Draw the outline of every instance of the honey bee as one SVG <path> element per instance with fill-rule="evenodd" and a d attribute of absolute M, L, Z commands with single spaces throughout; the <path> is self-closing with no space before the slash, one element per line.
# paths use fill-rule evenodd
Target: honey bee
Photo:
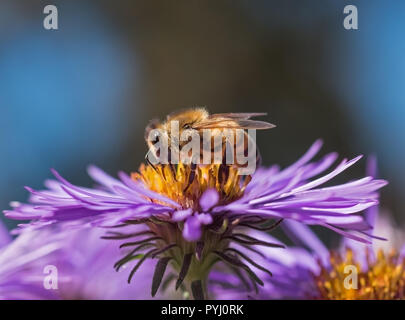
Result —
<path fill-rule="evenodd" d="M 202 130 L 206 129 L 210 129 L 212 142 L 209 146 L 212 155 L 215 155 L 214 144 L 215 136 L 222 134 L 222 143 L 221 148 L 223 153 L 222 157 L 221 168 L 225 177 L 228 165 L 225 160 L 225 146 L 228 142 L 223 134 L 225 130 L 248 129 L 252 129 L 261 130 L 274 128 L 276 125 L 263 121 L 251 120 L 252 117 L 263 116 L 268 115 L 265 113 L 225 113 L 211 114 L 204 108 L 191 108 L 169 114 L 163 122 L 156 120 L 151 121 L 145 130 L 145 139 L 149 147 L 149 151 L 153 149 L 154 143 L 150 138 L 151 129 L 157 129 L 165 134 L 168 141 L 168 145 L 171 146 L 172 142 L 176 143 L 180 148 L 189 141 L 181 141 L 179 138 L 185 130 L 195 130 L 199 135 L 202 140 L 203 138 Z M 247 132 L 243 130 L 244 132 L 244 142 L 245 153 L 250 138 Z M 191 163 L 192 169 L 192 174 L 190 174 L 190 182 L 194 177 L 194 171 L 197 164 Z M 173 132 L 172 124 L 175 120 L 178 125 L 178 132 Z M 206 144 L 200 143 L 201 148 L 200 155 L 202 156 Z M 256 161 L 260 162 L 260 156 L 256 147 Z M 233 142 L 235 144 L 233 150 L 237 149 L 235 138 Z M 239 166 L 243 166 L 235 162 L 234 165 Z M 171 152 L 169 152 L 169 164 L 170 160 Z"/>

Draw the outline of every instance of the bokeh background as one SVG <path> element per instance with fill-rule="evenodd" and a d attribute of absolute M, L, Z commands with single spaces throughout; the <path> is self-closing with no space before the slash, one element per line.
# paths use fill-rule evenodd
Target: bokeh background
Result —
<path fill-rule="evenodd" d="M 405 222 L 404 172 L 405 143 L 405 61 L 404 56 L 405 2 L 373 0 L 331 1 L 290 0 L 136 1 L 71 1 L 1 0 L 0 8 L 0 207 L 7 210 L 10 200 L 24 201 L 27 196 L 24 185 L 40 188 L 44 179 L 51 177 L 49 168 L 55 168 L 76 184 L 91 184 L 85 173 L 86 166 L 92 162 L 113 174 L 120 170 L 135 171 L 144 158 L 146 146 L 143 140 L 144 127 L 151 118 L 163 116 L 177 109 L 192 106 L 207 106 L 211 112 L 268 112 L 268 120 L 278 125 L 276 129 L 258 133 L 258 142 L 265 164 L 279 163 L 284 166 L 294 161 L 318 138 L 324 138 L 324 152 L 337 151 L 344 157 L 375 154 L 379 161 L 380 176 L 391 182 L 382 192 L 382 207 L 393 215 L 397 225 Z M 43 8 L 48 4 L 56 4 L 59 14 L 59 30 L 45 30 L 43 26 Z M 343 7 L 348 4 L 356 4 L 359 16 L 359 30 L 346 30 L 343 26 Z M 365 173 L 364 161 L 350 170 L 343 178 L 357 178 Z M 15 227 L 15 222 L 3 220 L 9 228 Z"/>

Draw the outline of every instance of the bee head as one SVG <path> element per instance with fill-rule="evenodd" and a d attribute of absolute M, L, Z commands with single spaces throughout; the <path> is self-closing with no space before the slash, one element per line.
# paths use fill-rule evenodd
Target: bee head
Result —
<path fill-rule="evenodd" d="M 168 115 L 165 126 L 168 131 L 170 131 L 170 125 L 171 121 L 178 121 L 179 125 L 179 129 L 182 130 L 192 129 L 194 124 L 198 123 L 203 120 L 207 119 L 209 115 L 205 108 L 190 108 L 192 109 L 188 109 L 184 110 Z"/>

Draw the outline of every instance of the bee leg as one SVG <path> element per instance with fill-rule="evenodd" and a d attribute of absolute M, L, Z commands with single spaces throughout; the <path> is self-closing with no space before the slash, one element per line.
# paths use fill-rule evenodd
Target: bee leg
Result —
<path fill-rule="evenodd" d="M 186 187 L 184 188 L 183 192 L 187 191 L 187 190 L 191 185 L 194 180 L 195 176 L 195 173 L 197 168 L 197 164 L 193 163 L 192 162 L 190 166 L 191 170 L 189 176 L 188 183 Z"/>
<path fill-rule="evenodd" d="M 174 180 L 177 181 L 176 176 L 177 168 L 174 168 L 176 167 L 172 164 L 171 157 L 171 152 L 169 149 L 168 155 L 168 159 L 169 167 L 172 173 Z"/>
<path fill-rule="evenodd" d="M 149 166 L 150 165 L 157 173 L 157 171 L 156 167 L 152 164 L 147 156 L 145 158 Z"/>
<path fill-rule="evenodd" d="M 219 181 L 220 185 L 225 184 L 229 177 L 229 168 L 230 166 L 226 164 L 226 151 L 228 147 L 229 149 L 229 145 L 227 143 L 225 150 L 223 151 L 222 162 L 219 167 L 218 172 L 218 183 Z"/>
<path fill-rule="evenodd" d="M 230 166 L 225 164 L 221 164 L 218 171 L 218 183 L 219 181 L 220 185 L 225 184 L 229 177 L 229 171 Z"/>

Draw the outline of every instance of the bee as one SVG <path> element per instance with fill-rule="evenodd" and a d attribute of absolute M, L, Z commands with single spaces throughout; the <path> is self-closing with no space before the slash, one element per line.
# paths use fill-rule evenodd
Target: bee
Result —
<path fill-rule="evenodd" d="M 202 142 L 203 136 L 202 131 L 205 129 L 210 129 L 211 135 L 211 142 L 209 146 L 212 156 L 215 154 L 214 143 L 215 136 L 222 134 L 222 145 L 220 146 L 222 151 L 221 176 L 226 177 L 228 165 L 225 158 L 226 144 L 229 142 L 223 134 L 225 130 L 248 129 L 252 129 L 261 130 L 274 128 L 276 126 L 265 121 L 251 120 L 252 117 L 265 116 L 267 113 L 225 113 L 211 114 L 204 108 L 191 108 L 169 114 L 163 122 L 155 119 L 151 121 L 145 130 L 145 139 L 149 147 L 149 151 L 153 150 L 154 142 L 150 140 L 150 133 L 152 129 L 157 129 L 165 134 L 168 141 L 168 146 L 173 146 L 172 142 L 176 143 L 180 148 L 185 145 L 188 141 L 182 141 L 178 139 L 185 130 L 195 130 L 199 135 Z M 251 139 L 247 132 L 243 130 L 244 134 L 244 138 L 242 142 L 244 143 L 244 154 L 247 151 L 248 143 Z M 197 164 L 191 163 L 192 170 L 190 176 L 190 184 L 194 178 L 196 165 Z M 178 132 L 172 132 L 172 122 L 177 120 L 178 126 Z M 200 155 L 203 156 L 203 149 L 207 147 L 206 144 L 200 142 Z M 260 163 L 260 155 L 256 147 L 256 162 Z M 237 150 L 236 139 L 233 139 L 233 150 Z M 171 153 L 169 149 L 168 157 L 171 164 Z M 234 165 L 241 167 L 242 164 L 234 163 Z M 199 163 L 203 163 L 201 158 Z"/>

